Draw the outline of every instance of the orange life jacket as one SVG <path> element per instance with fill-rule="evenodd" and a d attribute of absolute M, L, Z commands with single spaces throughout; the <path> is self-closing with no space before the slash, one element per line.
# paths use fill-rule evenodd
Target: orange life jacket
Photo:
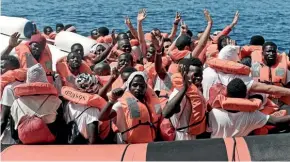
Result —
<path fill-rule="evenodd" d="M 153 83 L 157 75 L 157 73 L 155 69 L 155 63 L 149 62 L 147 62 L 144 66 L 144 70 L 146 73 L 148 77 L 148 83 L 146 83 L 152 87 L 154 86 Z"/>
<path fill-rule="evenodd" d="M 113 83 L 112 86 L 112 90 L 118 88 L 122 87 L 124 83 L 120 75 Z"/>
<path fill-rule="evenodd" d="M 15 96 L 19 97 L 23 96 L 40 95 L 53 95 L 58 96 L 58 92 L 56 88 L 55 88 L 53 84 L 40 82 L 36 82 L 32 83 L 26 83 L 18 85 L 14 87 L 14 92 Z"/>
<path fill-rule="evenodd" d="M 191 108 L 192 108 L 190 119 L 188 122 L 188 126 L 180 128 L 176 128 L 177 131 L 180 130 L 188 128 L 188 133 L 192 135 L 198 135 L 206 131 L 206 115 L 207 107 L 206 102 L 202 94 L 196 86 L 192 84 L 187 90 L 186 95 L 188 98 L 191 104 Z M 183 86 L 183 78 L 181 74 L 180 73 L 176 73 L 172 75 L 172 81 L 175 88 L 181 89 Z"/>
<path fill-rule="evenodd" d="M 68 62 L 60 62 L 56 64 L 57 73 L 61 76 L 62 81 L 62 85 L 66 86 L 75 87 L 75 80 L 76 76 L 73 74 L 71 72 L 67 63 Z M 82 63 L 79 69 L 79 74 L 84 73 L 92 74 L 92 72 L 90 68 L 84 63 L 82 61 Z"/>
<path fill-rule="evenodd" d="M 152 142 L 155 140 L 158 127 L 158 123 L 160 119 L 161 115 L 161 107 L 158 99 L 155 93 L 151 88 L 147 87 L 145 98 L 146 105 L 139 101 L 128 91 L 125 92 L 123 96 L 118 101 L 121 102 L 124 114 L 125 114 L 125 120 L 121 121 L 117 116 L 116 123 L 117 125 L 113 124 L 113 130 L 122 134 L 123 141 L 133 144 L 136 143 L 147 143 Z"/>
<path fill-rule="evenodd" d="M 52 68 L 52 56 L 48 46 L 47 45 L 41 54 L 39 61 L 39 62 L 35 59 L 31 53 L 29 46 L 27 42 L 26 44 L 22 44 L 18 45 L 15 49 L 15 51 L 18 56 L 18 57 L 20 64 L 20 68 L 29 68 L 38 63 L 40 63 L 45 71 L 47 75 L 47 78 L 50 83 L 53 83 L 53 79 L 52 74 L 53 73 Z"/>
<path fill-rule="evenodd" d="M 250 69 L 250 68 L 245 65 L 232 61 L 219 59 L 217 58 L 212 58 L 208 59 L 207 62 L 206 62 L 208 66 L 218 71 L 220 71 L 229 74 L 249 75 L 251 70 Z"/>
<path fill-rule="evenodd" d="M 174 74 L 174 73 L 178 73 L 179 72 L 178 69 L 178 65 L 179 64 L 175 63 L 172 62 L 168 69 L 168 72 Z"/>
<path fill-rule="evenodd" d="M 176 49 L 173 50 L 169 52 L 169 56 L 171 57 L 172 61 L 174 61 L 176 63 L 180 60 L 184 58 L 190 58 L 191 56 L 191 51 L 187 50 L 181 50 L 181 51 L 176 48 Z"/>
<path fill-rule="evenodd" d="M 7 85 L 10 83 L 17 81 L 21 81 L 22 82 L 26 80 L 27 73 L 27 69 L 16 69 L 14 70 L 10 70 L 5 73 L 2 75 L 1 76 L 1 82 L 0 86 L 1 88 L 1 92 L 0 97 L 2 97 L 2 94 L 5 87 Z"/>
<path fill-rule="evenodd" d="M 140 44 L 138 40 L 136 39 L 132 39 L 131 38 L 130 43 L 132 47 L 135 46 L 139 46 Z"/>
<path fill-rule="evenodd" d="M 223 85 L 219 83 L 217 83 L 210 88 L 209 93 L 209 97 L 208 104 L 211 105 L 212 108 L 215 108 L 229 110 L 245 112 L 252 112 L 257 110 L 261 107 L 262 103 L 261 100 L 257 99 L 250 99 L 236 98 L 232 98 L 226 97 L 226 87 Z"/>
<path fill-rule="evenodd" d="M 99 37 L 96 41 L 98 43 L 112 43 L 112 37 L 109 35 L 105 36 L 103 36 Z M 89 37 L 89 38 L 93 39 L 90 37 Z"/>
<path fill-rule="evenodd" d="M 50 33 L 48 37 L 50 37 L 48 38 L 54 40 L 57 34 L 56 32 L 51 32 L 53 33 Z"/>
<path fill-rule="evenodd" d="M 262 46 L 250 45 L 246 46 L 243 46 L 240 53 L 240 59 L 245 58 L 243 57 L 251 56 L 254 51 L 262 52 Z"/>
<path fill-rule="evenodd" d="M 170 66 L 172 62 L 171 58 L 167 55 L 165 56 L 163 56 L 162 59 L 162 65 L 165 69 Z"/>
<path fill-rule="evenodd" d="M 218 54 L 219 53 L 217 44 L 212 44 L 208 46 L 206 52 L 206 56 L 207 60 L 209 58 L 213 58 L 211 57 L 217 58 Z"/>
<path fill-rule="evenodd" d="M 163 110 L 168 101 L 169 97 L 174 89 L 171 79 L 172 74 L 171 73 L 167 73 L 168 76 L 165 77 L 160 86 L 159 99 L 161 106 L 161 107 Z M 160 134 L 163 140 L 166 141 L 174 141 L 175 139 L 175 129 L 172 124 L 170 120 L 171 119 L 162 118 L 160 125 Z M 157 83 L 157 82 L 153 84 L 156 85 Z"/>
<path fill-rule="evenodd" d="M 269 67 L 263 63 L 263 59 L 262 52 L 260 51 L 254 51 L 252 55 L 252 77 L 253 77 L 255 81 L 264 82 L 270 82 L 270 83 L 275 85 L 282 86 L 286 84 L 287 76 L 288 65 L 287 62 L 287 56 L 284 54 L 278 54 L 276 64 L 271 67 Z"/>
<path fill-rule="evenodd" d="M 61 90 L 61 93 L 64 98 L 74 103 L 100 109 L 100 110 L 105 107 L 107 103 L 105 99 L 104 99 L 100 96 L 96 94 L 92 94 L 81 92 L 71 87 L 65 86 L 63 86 Z M 110 121 L 103 121 L 100 126 L 100 135 L 101 139 L 105 139 L 108 135 L 110 131 L 109 127 L 110 123 Z"/>
<path fill-rule="evenodd" d="M 93 63 L 93 59 L 97 58 L 96 57 L 96 54 L 90 53 L 88 55 L 83 58 L 83 59 L 88 66 L 90 67 L 96 64 Z"/>

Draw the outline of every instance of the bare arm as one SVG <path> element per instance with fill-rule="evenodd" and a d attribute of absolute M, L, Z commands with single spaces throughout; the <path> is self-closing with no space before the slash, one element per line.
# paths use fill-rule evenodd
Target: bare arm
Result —
<path fill-rule="evenodd" d="M 286 88 L 273 85 L 269 85 L 262 83 L 261 83 L 254 81 L 254 82 L 250 89 L 250 92 L 263 93 L 274 95 L 286 96 L 290 96 L 290 89 Z"/>
<path fill-rule="evenodd" d="M 180 104 L 186 92 L 186 88 L 184 87 L 176 94 L 177 95 L 173 97 L 165 106 L 162 112 L 162 114 L 165 118 L 169 118 L 175 113 L 179 112 L 180 110 Z"/>
<path fill-rule="evenodd" d="M 115 68 L 112 70 L 112 74 L 108 82 L 99 90 L 98 95 L 106 99 L 107 99 L 107 95 L 106 95 L 109 89 L 113 83 L 118 77 L 119 76 L 119 72 L 118 72 L 117 68 Z"/>
<path fill-rule="evenodd" d="M 199 41 L 197 46 L 196 46 L 192 52 L 192 56 L 198 58 L 199 55 L 205 47 L 207 43 L 209 37 L 213 22 L 211 17 L 208 11 L 206 10 L 204 10 L 204 14 L 208 22 L 208 24 L 202 35 L 202 36 Z"/>
<path fill-rule="evenodd" d="M 129 29 L 132 35 L 137 39 L 138 39 L 138 33 L 137 32 L 133 26 L 131 22 L 129 17 L 127 15 L 125 18 L 125 23 Z"/>
<path fill-rule="evenodd" d="M 218 35 L 213 38 L 213 42 L 216 43 L 217 43 L 219 38 L 223 35 L 228 35 L 238 22 L 239 17 L 239 13 L 240 12 L 236 11 L 234 18 L 231 24 L 224 28 Z"/>
<path fill-rule="evenodd" d="M 167 74 L 162 65 L 162 53 L 157 53 L 155 56 L 155 69 L 157 73 L 157 75 L 158 75 L 160 79 L 164 79 L 166 77 L 166 73 Z"/>
<path fill-rule="evenodd" d="M 170 38 L 172 42 L 173 41 L 175 36 L 176 36 L 177 31 L 178 27 L 178 23 L 180 22 L 181 18 L 181 16 L 179 12 L 177 12 L 175 17 L 175 21 L 174 21 L 172 29 L 170 35 L 168 36 L 169 40 Z"/>
<path fill-rule="evenodd" d="M 20 36 L 21 35 L 17 32 L 16 32 L 12 34 L 9 40 L 9 44 L 5 49 L 5 50 L 1 52 L 1 58 L 9 55 L 10 53 L 13 49 L 14 48 L 19 45 L 22 41 L 23 40 L 18 40 Z"/>
<path fill-rule="evenodd" d="M 183 67 L 181 69 L 183 77 L 183 85 L 184 85 L 181 89 L 165 106 L 163 110 L 162 114 L 165 118 L 169 118 L 174 114 L 179 112 L 180 110 L 180 104 L 182 101 L 183 97 L 184 97 L 187 90 L 189 84 L 190 84 L 188 80 L 189 80 L 187 76 L 187 72 L 188 71 L 184 70 L 189 68 Z"/>
<path fill-rule="evenodd" d="M 146 16 L 146 11 L 145 9 L 141 9 L 138 14 L 137 21 L 137 25 L 138 37 L 141 48 L 141 50 L 144 56 L 147 52 L 147 48 L 145 40 L 144 35 L 142 24 L 143 20 L 145 20 L 145 19 L 147 15 Z"/>

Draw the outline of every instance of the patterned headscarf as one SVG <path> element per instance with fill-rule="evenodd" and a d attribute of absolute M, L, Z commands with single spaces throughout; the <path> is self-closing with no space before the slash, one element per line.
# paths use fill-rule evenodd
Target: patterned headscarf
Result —
<path fill-rule="evenodd" d="M 78 75 L 75 80 L 75 84 L 80 91 L 88 93 L 97 93 L 100 87 L 99 81 L 96 77 L 96 76 L 89 74 L 85 73 L 81 73 L 83 74 Z"/>
<path fill-rule="evenodd" d="M 39 63 L 29 68 L 27 72 L 27 78 L 26 83 L 42 82 L 47 83 L 48 83 L 47 76 L 46 78 L 46 73 L 42 66 Z"/>

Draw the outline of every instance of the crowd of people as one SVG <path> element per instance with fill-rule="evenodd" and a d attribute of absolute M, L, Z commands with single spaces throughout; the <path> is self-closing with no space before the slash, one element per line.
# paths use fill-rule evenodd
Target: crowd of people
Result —
<path fill-rule="evenodd" d="M 221 31 L 210 34 L 214 23 L 208 10 L 204 10 L 206 28 L 195 37 L 183 21 L 180 13 L 176 13 L 170 34 L 164 33 L 157 28 L 152 29 L 151 33 L 143 33 L 143 22 L 147 17 L 146 9 L 141 9 L 137 16 L 137 28 L 135 28 L 128 17 L 124 19 L 129 31 L 116 34 L 105 27 L 92 30 L 89 38 L 95 40 L 96 44 L 92 47 L 88 55 L 84 55 L 84 49 L 81 43 L 73 44 L 67 56 L 57 60 L 54 72 L 51 52 L 48 45 L 48 40 L 53 40 L 59 32 L 65 31 L 77 33 L 77 29 L 72 25 L 57 24 L 54 32 L 52 28 L 48 26 L 32 35 L 30 41 L 23 43 L 19 40 L 20 34 L 15 32 L 10 38 L 8 47 L 1 54 L 1 144 L 116 144 L 126 143 L 131 144 L 161 141 L 193 140 L 203 138 L 215 138 L 238 137 L 252 135 L 263 135 L 275 133 L 288 132 L 290 127 L 289 105 L 290 101 L 290 86 L 289 58 L 286 53 L 279 53 L 277 46 L 274 42 L 266 42 L 262 36 L 258 35 L 252 37 L 248 45 L 239 46 L 229 36 L 232 29 L 238 24 L 239 12 L 235 13 L 233 21 Z M 15 54 L 10 53 L 15 48 Z"/>

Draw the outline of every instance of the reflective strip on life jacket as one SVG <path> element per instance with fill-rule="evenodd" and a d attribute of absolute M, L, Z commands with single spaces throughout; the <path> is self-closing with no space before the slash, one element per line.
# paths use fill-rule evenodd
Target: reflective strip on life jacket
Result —
<path fill-rule="evenodd" d="M 269 67 L 263 63 L 262 53 L 260 52 L 255 51 L 252 55 L 252 77 L 257 81 L 268 84 L 272 84 L 280 86 L 282 86 L 286 84 L 287 73 L 288 67 L 287 63 L 287 59 L 286 55 L 282 54 L 283 55 L 278 54 L 277 57 L 277 63 L 271 67 Z"/>

